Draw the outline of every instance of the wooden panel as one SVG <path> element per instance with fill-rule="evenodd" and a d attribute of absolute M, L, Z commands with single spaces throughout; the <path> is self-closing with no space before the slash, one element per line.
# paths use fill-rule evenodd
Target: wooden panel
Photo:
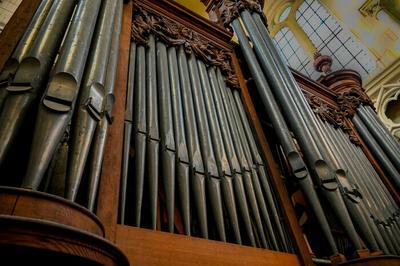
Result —
<path fill-rule="evenodd" d="M 296 255 L 243 246 L 215 241 L 156 231 L 120 225 L 117 226 L 116 242 L 117 246 L 121 249 L 129 259 L 131 265 L 255 265 L 282 266 L 286 265 L 294 266 L 301 265 Z"/>
<path fill-rule="evenodd" d="M 264 156 L 267 162 L 267 167 L 272 178 L 273 185 L 277 192 L 285 217 L 291 230 L 292 235 L 294 239 L 299 256 L 304 265 L 313 265 L 312 259 L 307 245 L 303 236 L 302 231 L 297 220 L 294 210 L 284 185 L 277 165 L 273 157 L 270 147 L 264 134 L 262 126 L 255 109 L 253 102 L 251 98 L 242 72 L 240 68 L 239 63 L 235 55 L 232 56 L 234 66 L 240 82 L 242 99 L 254 130 Z"/>
<path fill-rule="evenodd" d="M 0 35 L 0 69 L 4 68 L 4 64 L 11 55 L 15 47 L 22 36 L 30 21 L 41 0 L 23 0 L 18 8 L 4 28 Z"/>
<path fill-rule="evenodd" d="M 106 238 L 112 241 L 115 239 L 115 227 L 117 223 L 118 215 L 119 194 L 123 147 L 124 121 L 128 70 L 131 26 L 132 16 L 132 2 L 124 5 L 120 41 L 118 64 L 114 96 L 115 94 L 115 100 L 113 112 L 113 116 L 114 120 L 112 125 L 109 129 L 105 150 L 100 187 L 99 188 L 99 197 L 97 210 L 96 214 L 104 224 L 106 232 Z"/>

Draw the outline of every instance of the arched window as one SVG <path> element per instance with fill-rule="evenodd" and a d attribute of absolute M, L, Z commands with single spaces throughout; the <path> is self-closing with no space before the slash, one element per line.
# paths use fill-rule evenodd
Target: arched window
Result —
<path fill-rule="evenodd" d="M 336 20 L 317 0 L 304 0 L 296 12 L 296 19 L 300 27 L 302 28 L 314 45 L 322 54 L 332 56 L 333 60 L 332 70 L 337 70 L 345 68 L 355 70 L 361 75 L 363 79 L 367 78 L 377 67 L 376 62 L 365 47 L 360 44 L 350 32 L 342 28 L 340 24 Z"/>
<path fill-rule="evenodd" d="M 274 37 L 274 41 L 278 47 L 278 51 L 280 51 L 282 57 L 286 60 L 288 65 L 292 68 L 314 79 L 318 78 L 321 75 L 317 72 L 316 72 L 313 66 L 313 63 L 298 41 L 295 37 L 292 32 L 288 27 L 284 27 L 276 33 Z"/>

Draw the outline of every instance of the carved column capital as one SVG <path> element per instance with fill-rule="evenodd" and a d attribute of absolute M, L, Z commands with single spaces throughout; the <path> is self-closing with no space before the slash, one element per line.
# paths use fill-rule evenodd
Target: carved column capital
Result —
<path fill-rule="evenodd" d="M 229 28 L 232 21 L 238 17 L 239 17 L 241 11 L 245 10 L 246 9 L 250 11 L 260 13 L 258 14 L 263 14 L 262 9 L 262 7 L 259 0 L 222 0 L 221 2 L 220 13 L 220 20 L 226 28 Z"/>
<path fill-rule="evenodd" d="M 352 117 L 355 113 L 356 110 L 361 104 L 366 105 L 373 107 L 373 103 L 362 87 L 362 83 L 360 75 L 356 72 L 352 70 L 339 70 L 331 73 L 320 79 L 319 82 L 326 86 L 331 90 L 337 94 L 336 100 L 341 110 L 345 113 L 347 117 Z"/>
<path fill-rule="evenodd" d="M 149 40 L 149 36 L 153 35 L 164 42 L 168 46 L 183 46 L 186 53 L 194 55 L 208 65 L 219 67 L 226 77 L 226 81 L 229 86 L 233 88 L 239 88 L 239 82 L 235 72 L 233 70 L 231 63 L 231 57 L 230 52 L 211 43 L 211 42 L 193 30 L 175 21 L 173 21 L 162 15 L 146 10 L 144 6 L 141 3 L 135 2 L 135 7 L 133 15 L 133 19 L 131 29 L 131 38 L 133 42 L 147 46 Z"/>

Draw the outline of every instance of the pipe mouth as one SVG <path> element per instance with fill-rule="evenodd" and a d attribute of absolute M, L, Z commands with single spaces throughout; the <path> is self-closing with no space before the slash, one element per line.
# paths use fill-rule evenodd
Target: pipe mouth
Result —
<path fill-rule="evenodd" d="M 334 172 L 330 168 L 324 160 L 317 160 L 314 165 L 314 169 L 315 173 L 318 178 L 322 188 L 327 189 L 325 190 L 333 191 L 337 189 L 338 187 L 337 180 L 336 180 Z"/>
<path fill-rule="evenodd" d="M 288 159 L 289 165 L 291 166 L 293 173 L 297 179 L 302 179 L 308 176 L 308 171 L 304 162 L 302 158 L 299 154 L 298 152 L 292 151 L 294 152 L 290 152 L 287 157 Z"/>

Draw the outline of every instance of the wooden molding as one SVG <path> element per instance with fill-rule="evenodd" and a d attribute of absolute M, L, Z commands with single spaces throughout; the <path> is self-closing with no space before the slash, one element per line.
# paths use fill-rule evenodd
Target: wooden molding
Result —
<path fill-rule="evenodd" d="M 114 96 L 115 94 L 115 100 L 113 112 L 113 116 L 114 120 L 109 129 L 105 149 L 105 153 L 103 161 L 101 180 L 98 194 L 101 195 L 98 200 L 98 204 L 96 213 L 102 222 L 105 228 L 105 237 L 114 242 L 115 237 L 115 233 L 118 216 L 119 195 L 123 148 L 124 130 L 125 107 L 127 87 L 130 41 L 130 34 L 132 15 L 132 1 L 123 6 L 122 28 L 121 31 L 119 53 Z"/>
<path fill-rule="evenodd" d="M 125 254 L 128 258 L 131 265 L 144 265 L 148 266 L 155 265 L 173 265 L 177 266 L 182 265 L 253 265 L 278 266 L 300 266 L 301 264 L 298 258 L 295 254 L 284 253 L 216 241 L 193 237 L 133 227 L 129 226 L 119 225 L 117 227 L 116 244 Z"/>

